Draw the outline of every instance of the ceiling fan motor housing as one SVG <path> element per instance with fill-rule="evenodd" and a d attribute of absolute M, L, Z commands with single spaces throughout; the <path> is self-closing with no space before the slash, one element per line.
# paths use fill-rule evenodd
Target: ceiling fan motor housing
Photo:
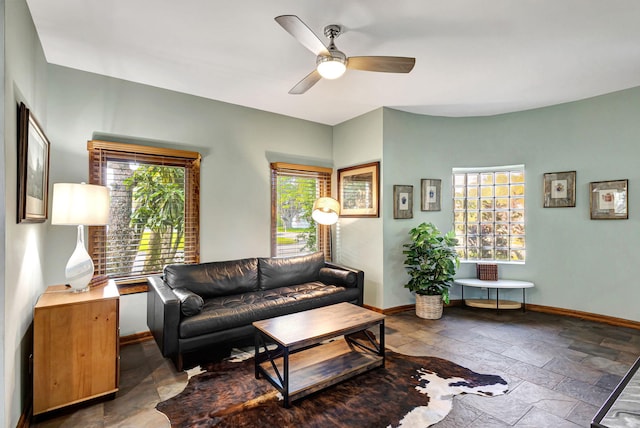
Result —
<path fill-rule="evenodd" d="M 341 33 L 341 26 L 333 24 L 331 25 L 327 25 L 324 29 L 324 35 L 331 40 L 327 49 L 330 55 L 330 56 L 319 54 L 316 59 L 316 68 L 324 78 L 331 79 L 335 79 L 341 76 L 346 69 L 348 58 L 343 52 L 337 49 L 334 42 L 334 38 L 338 37 Z"/>
<path fill-rule="evenodd" d="M 346 56 L 343 52 L 336 49 L 335 50 L 331 50 L 329 51 L 331 55 L 330 56 L 322 55 L 318 55 L 316 59 L 316 65 L 318 65 L 323 62 L 330 61 L 337 61 L 342 63 L 346 65 L 347 61 L 347 57 Z"/>
<path fill-rule="evenodd" d="M 336 24 L 331 24 L 324 27 L 324 35 L 328 38 L 332 40 L 338 37 L 342 32 L 341 26 Z"/>

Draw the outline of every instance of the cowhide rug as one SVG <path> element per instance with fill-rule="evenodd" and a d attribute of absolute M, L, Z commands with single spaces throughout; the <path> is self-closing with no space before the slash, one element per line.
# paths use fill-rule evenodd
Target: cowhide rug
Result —
<path fill-rule="evenodd" d="M 443 419 L 451 411 L 453 395 L 468 393 L 491 396 L 504 394 L 508 389 L 506 381 L 497 375 L 479 374 L 443 359 L 432 357 L 415 357 L 387 351 L 385 367 L 375 369 L 293 402 L 290 408 L 283 408 L 281 396 L 266 379 L 255 379 L 253 358 L 241 362 L 223 361 L 207 365 L 202 373 L 191 377 L 183 392 L 157 405 L 156 409 L 168 416 L 173 427 L 349 427 L 427 427 Z"/>

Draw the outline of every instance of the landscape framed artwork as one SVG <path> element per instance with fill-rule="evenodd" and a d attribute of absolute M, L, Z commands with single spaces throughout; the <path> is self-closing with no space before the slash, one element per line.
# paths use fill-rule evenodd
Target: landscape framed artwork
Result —
<path fill-rule="evenodd" d="M 543 178 L 544 198 L 543 208 L 555 208 L 576 207 L 576 171 L 561 172 L 545 173 Z"/>
<path fill-rule="evenodd" d="M 441 211 L 441 179 L 421 179 L 421 211 Z"/>
<path fill-rule="evenodd" d="M 340 203 L 340 217 L 379 217 L 379 174 L 380 162 L 373 162 L 365 164 L 339 169 L 338 170 L 338 199 Z"/>
<path fill-rule="evenodd" d="M 628 219 L 628 179 L 621 180 L 590 182 L 590 218 L 596 220 L 601 219 L 607 220 Z"/>
<path fill-rule="evenodd" d="M 20 103 L 18 110 L 18 205 L 17 223 L 40 223 L 46 221 L 48 213 L 48 192 L 50 143 L 36 119 L 24 103 Z"/>
<path fill-rule="evenodd" d="M 394 209 L 394 219 L 408 219 L 413 218 L 413 185 L 393 185 Z"/>

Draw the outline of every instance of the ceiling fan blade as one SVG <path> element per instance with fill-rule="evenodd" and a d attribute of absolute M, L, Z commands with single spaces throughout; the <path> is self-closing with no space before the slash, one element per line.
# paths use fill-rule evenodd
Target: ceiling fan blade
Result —
<path fill-rule="evenodd" d="M 331 56 L 327 48 L 324 44 L 306 24 L 295 15 L 282 15 L 275 18 L 275 19 L 281 26 L 304 46 L 316 55 L 322 55 Z"/>
<path fill-rule="evenodd" d="M 415 58 L 405 57 L 381 56 L 361 56 L 357 57 L 348 57 L 347 69 L 381 72 L 398 73 L 409 73 L 413 68 L 415 64 Z"/>
<path fill-rule="evenodd" d="M 310 73 L 292 88 L 288 93 L 296 95 L 297 94 L 302 94 L 304 93 L 319 81 L 321 80 L 321 76 L 316 69 Z"/>

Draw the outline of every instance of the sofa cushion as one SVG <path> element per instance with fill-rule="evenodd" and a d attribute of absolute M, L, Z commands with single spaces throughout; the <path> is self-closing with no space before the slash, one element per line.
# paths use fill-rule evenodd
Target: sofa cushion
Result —
<path fill-rule="evenodd" d="M 183 287 L 205 298 L 236 294 L 257 290 L 258 286 L 257 258 L 247 258 L 238 260 L 192 264 L 177 264 L 167 265 L 164 269 L 164 280 L 172 289 Z"/>
<path fill-rule="evenodd" d="M 174 294 L 177 296 L 181 303 L 180 307 L 181 311 L 184 316 L 192 316 L 200 313 L 204 305 L 204 301 L 202 297 L 191 291 L 185 288 L 180 287 L 173 289 Z"/>
<path fill-rule="evenodd" d="M 291 257 L 279 258 L 259 258 L 258 264 L 259 268 L 259 285 L 260 289 L 265 290 L 315 281 L 317 281 L 320 269 L 324 266 L 324 255 L 321 251 L 311 254 Z"/>
<path fill-rule="evenodd" d="M 181 338 L 189 338 L 242 326 L 249 325 L 254 321 L 265 319 L 342 302 L 356 302 L 359 297 L 359 290 L 355 288 L 347 288 L 324 284 L 319 281 L 292 286 L 241 294 L 233 296 L 219 297 L 205 300 L 205 305 L 201 313 L 195 316 L 183 319 L 179 328 L 179 334 Z"/>

